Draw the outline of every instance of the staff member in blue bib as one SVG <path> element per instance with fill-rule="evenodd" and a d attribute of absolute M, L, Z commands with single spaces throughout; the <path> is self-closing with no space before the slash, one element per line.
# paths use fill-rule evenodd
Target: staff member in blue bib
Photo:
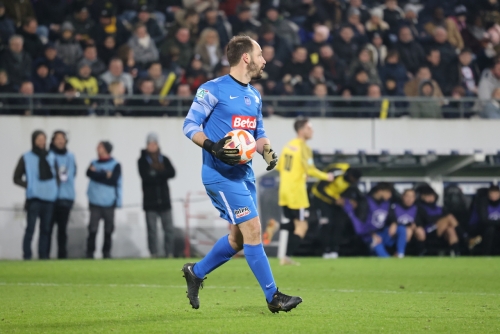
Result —
<path fill-rule="evenodd" d="M 102 251 L 104 258 L 111 258 L 112 234 L 114 230 L 114 215 L 115 207 L 122 207 L 122 187 L 121 166 L 110 154 L 113 147 L 111 143 L 107 141 L 101 141 L 97 147 L 98 159 L 91 162 L 86 174 L 90 179 L 87 193 L 89 201 L 90 212 L 89 233 L 87 243 L 87 258 L 93 258 L 95 249 L 95 241 L 99 223 L 102 218 L 104 221 L 104 243 Z"/>
<path fill-rule="evenodd" d="M 27 224 L 23 241 L 23 258 L 27 260 L 32 258 L 31 244 L 37 219 L 40 218 L 40 231 L 38 249 L 38 254 L 40 259 L 49 259 L 49 251 L 50 227 L 52 216 L 54 203 L 57 197 L 57 184 L 55 168 L 55 159 L 54 155 L 46 150 L 46 136 L 43 131 L 37 130 L 32 133 L 32 150 L 24 154 L 20 159 L 14 173 L 14 183 L 22 187 L 26 188 L 26 198 Z"/>
<path fill-rule="evenodd" d="M 67 226 L 71 209 L 73 205 L 75 197 L 75 185 L 76 167 L 75 158 L 73 154 L 67 150 L 67 137 L 65 132 L 58 130 L 53 134 L 50 146 L 50 152 L 54 154 L 55 160 L 55 168 L 57 173 L 58 187 L 57 199 L 54 208 L 50 235 L 52 235 L 52 230 L 57 223 L 58 258 L 63 259 L 67 258 Z M 49 250 L 50 248 L 50 238 L 49 240 Z"/>

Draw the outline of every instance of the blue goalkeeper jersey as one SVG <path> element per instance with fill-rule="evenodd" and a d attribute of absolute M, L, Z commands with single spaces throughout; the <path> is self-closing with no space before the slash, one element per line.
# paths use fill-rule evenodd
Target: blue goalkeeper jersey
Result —
<path fill-rule="evenodd" d="M 245 85 L 238 82 L 228 74 L 205 83 L 198 89 L 188 114 L 184 122 L 183 129 L 184 134 L 190 139 L 198 132 L 203 131 L 210 140 L 216 142 L 223 138 L 229 132 L 236 129 L 243 129 L 249 131 L 256 140 L 266 137 L 262 117 L 262 103 L 260 94 L 251 84 Z M 205 150 L 203 150 L 202 180 L 204 184 L 218 183 L 228 180 L 234 181 L 243 180 L 256 180 L 252 168 L 251 161 L 244 165 L 231 166 L 224 163 Z"/>

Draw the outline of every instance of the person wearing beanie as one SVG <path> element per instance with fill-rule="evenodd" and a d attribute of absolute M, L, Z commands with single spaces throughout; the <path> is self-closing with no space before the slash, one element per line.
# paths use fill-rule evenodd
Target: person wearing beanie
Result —
<path fill-rule="evenodd" d="M 56 41 L 55 46 L 57 50 L 59 55 L 67 66 L 74 68 L 79 60 L 83 54 L 82 49 L 79 42 L 75 38 L 74 33 L 74 29 L 73 25 L 69 22 L 64 22 L 61 26 L 61 35 L 60 40 Z"/>
<path fill-rule="evenodd" d="M 50 231 L 50 237 L 55 224 L 57 225 L 58 258 L 63 259 L 67 258 L 67 226 L 71 209 L 75 199 L 75 188 L 76 166 L 75 158 L 73 154 L 67 150 L 68 139 L 64 131 L 58 130 L 53 134 L 50 146 L 50 152 L 54 154 L 55 160 L 55 169 L 57 174 L 58 186 L 57 199 L 55 203 Z M 50 238 L 49 240 L 49 251 L 50 249 Z"/>
<path fill-rule="evenodd" d="M 143 200 L 143 208 L 145 212 L 146 218 L 149 251 L 152 257 L 158 257 L 157 236 L 157 220 L 159 216 L 164 232 L 164 244 L 165 256 L 168 257 L 173 253 L 174 239 L 174 230 L 172 217 L 170 196 L 168 180 L 175 177 L 175 170 L 170 161 L 167 157 L 161 154 L 158 143 L 158 137 L 156 133 L 151 133 L 147 135 L 146 149 L 141 151 L 141 156 L 138 161 L 138 169 L 142 180 Z"/>
<path fill-rule="evenodd" d="M 89 202 L 90 217 L 89 226 L 89 232 L 87 242 L 87 250 L 86 257 L 91 259 L 94 258 L 95 246 L 95 241 L 100 220 L 104 219 L 104 243 L 102 253 L 104 258 L 111 258 L 112 236 L 114 229 L 114 216 L 115 208 L 122 206 L 122 185 L 121 164 L 111 156 L 113 147 L 111 143 L 107 141 L 101 141 L 97 147 L 98 159 L 92 161 L 86 173 L 90 180 L 87 193 Z"/>
<path fill-rule="evenodd" d="M 57 198 L 57 183 L 55 165 L 55 156 L 46 150 L 46 136 L 43 131 L 37 130 L 32 133 L 32 150 L 27 152 L 20 158 L 14 173 L 14 183 L 26 189 L 26 203 L 25 208 L 27 212 L 27 223 L 23 243 L 23 257 L 26 261 L 32 258 L 32 254 L 31 245 L 37 219 L 40 218 L 40 230 L 38 246 L 38 255 L 40 259 L 49 259 L 50 225 L 52 218 L 54 203 Z"/>

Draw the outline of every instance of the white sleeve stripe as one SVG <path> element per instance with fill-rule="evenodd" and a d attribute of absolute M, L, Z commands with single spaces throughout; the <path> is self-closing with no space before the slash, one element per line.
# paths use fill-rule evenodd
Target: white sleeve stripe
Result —
<path fill-rule="evenodd" d="M 221 196 L 223 200 L 227 210 L 228 210 L 228 214 L 231 220 L 232 224 L 236 224 L 234 219 L 233 214 L 231 209 L 223 192 L 221 191 L 219 191 L 219 193 Z"/>

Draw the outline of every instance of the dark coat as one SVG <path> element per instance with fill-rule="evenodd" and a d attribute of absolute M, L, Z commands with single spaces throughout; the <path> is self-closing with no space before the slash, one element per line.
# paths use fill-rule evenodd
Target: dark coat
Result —
<path fill-rule="evenodd" d="M 175 170 L 170 161 L 166 156 L 161 155 L 165 167 L 163 171 L 159 172 L 150 167 L 150 162 L 151 160 L 146 150 L 142 150 L 140 159 L 138 161 L 139 172 L 142 180 L 143 198 L 143 209 L 147 211 L 152 210 L 167 210 L 171 209 L 170 192 L 169 193 L 168 179 L 175 177 Z"/>
<path fill-rule="evenodd" d="M 28 53 L 23 51 L 20 59 L 17 59 L 10 50 L 7 49 L 1 54 L 0 59 L 0 68 L 5 69 L 8 75 L 9 81 L 15 86 L 16 90 L 21 83 L 21 82 L 30 78 L 31 74 L 31 70 L 32 60 Z"/>
<path fill-rule="evenodd" d="M 398 42 L 396 45 L 396 50 L 399 52 L 401 61 L 405 66 L 407 70 L 414 74 L 416 73 L 419 67 L 425 64 L 426 59 L 424 50 L 422 46 L 414 40 L 408 43 Z"/>

